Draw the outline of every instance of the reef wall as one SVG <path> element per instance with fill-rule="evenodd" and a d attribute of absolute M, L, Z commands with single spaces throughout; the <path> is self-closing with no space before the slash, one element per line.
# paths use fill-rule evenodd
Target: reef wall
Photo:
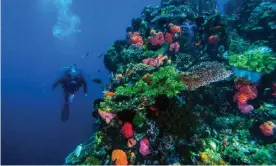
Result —
<path fill-rule="evenodd" d="M 216 1 L 162 0 L 161 6 L 146 6 L 139 17 L 131 20 L 131 27 L 126 28 L 126 39 L 113 42 L 104 56 L 104 64 L 111 73 L 109 86 L 103 93 L 103 98 L 94 101 L 94 110 L 93 115 L 99 125 L 98 130 L 88 141 L 78 146 L 66 159 L 65 164 L 89 164 L 94 165 L 103 164 L 129 165 L 194 164 L 222 165 L 231 164 L 276 164 L 276 136 L 275 132 L 276 114 L 276 89 L 275 28 L 275 1 L 235 1 L 235 3 L 241 4 L 237 15 L 229 4 L 234 3 L 230 0 L 227 7 L 229 12 L 225 15 L 220 14 L 216 8 Z"/>

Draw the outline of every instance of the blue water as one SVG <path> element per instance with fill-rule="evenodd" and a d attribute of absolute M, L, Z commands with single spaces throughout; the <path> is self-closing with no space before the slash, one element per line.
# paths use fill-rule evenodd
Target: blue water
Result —
<path fill-rule="evenodd" d="M 53 81 L 57 78 L 59 69 L 64 66 L 74 63 L 87 73 L 100 78 L 106 83 L 108 82 L 108 71 L 104 69 L 102 58 L 98 59 L 96 55 L 104 52 L 113 41 L 124 38 L 126 27 L 130 25 L 131 19 L 139 16 L 144 6 L 149 5 L 158 5 L 160 0 L 141 0 L 137 1 L 123 0 L 74 0 L 70 10 L 80 18 L 80 32 L 70 34 L 64 39 L 60 39 L 53 35 L 53 27 L 57 22 L 57 9 L 52 4 L 53 0 L 2 0 L 2 98 L 2 117 L 1 121 L 2 137 L 1 142 L 2 158 L 2 164 L 63 164 L 65 157 L 80 143 L 88 138 L 93 132 L 93 127 L 92 108 L 93 100 L 102 96 L 101 87 L 88 80 L 88 97 L 85 97 L 81 91 L 77 93 L 71 108 L 69 120 L 65 123 L 60 120 L 60 114 L 63 104 L 61 92 L 61 88 L 58 88 L 53 92 L 51 88 Z M 94 55 L 84 56 L 87 52 L 94 53 Z M 97 72 L 100 68 L 101 72 Z"/>

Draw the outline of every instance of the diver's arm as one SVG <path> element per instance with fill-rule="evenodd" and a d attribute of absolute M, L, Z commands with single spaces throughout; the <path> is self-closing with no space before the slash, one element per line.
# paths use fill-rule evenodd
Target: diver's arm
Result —
<path fill-rule="evenodd" d="M 53 91 L 59 84 L 62 84 L 60 83 L 64 80 L 61 78 L 59 80 L 58 78 L 52 86 Z"/>
<path fill-rule="evenodd" d="M 84 78 L 82 78 L 82 83 L 83 89 L 85 94 L 87 94 L 87 90 L 88 92 L 87 88 L 87 84 Z"/>

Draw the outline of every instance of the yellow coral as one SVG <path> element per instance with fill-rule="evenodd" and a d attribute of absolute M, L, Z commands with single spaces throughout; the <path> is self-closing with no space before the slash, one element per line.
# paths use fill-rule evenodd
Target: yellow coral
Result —
<path fill-rule="evenodd" d="M 214 157 L 212 154 L 209 154 L 212 153 L 214 153 L 215 156 L 216 153 L 215 152 L 208 150 L 209 153 L 207 153 L 208 152 L 204 152 L 200 153 L 200 158 L 203 163 L 204 164 L 219 165 L 227 165 L 227 163 L 219 156 Z"/>
<path fill-rule="evenodd" d="M 200 158 L 203 163 L 204 164 L 208 163 L 208 162 L 210 159 L 206 152 L 202 152 L 200 155 Z"/>

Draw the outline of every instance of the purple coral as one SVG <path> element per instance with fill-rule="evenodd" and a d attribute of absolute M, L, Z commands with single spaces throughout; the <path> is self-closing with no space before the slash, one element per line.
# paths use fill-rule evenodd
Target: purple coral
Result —
<path fill-rule="evenodd" d="M 192 23 L 193 22 L 188 21 L 186 22 L 182 25 L 179 27 L 184 28 L 186 28 L 188 32 L 189 44 L 191 44 L 191 42 L 194 36 L 194 29 L 198 28 L 197 27 L 197 25 Z"/>

